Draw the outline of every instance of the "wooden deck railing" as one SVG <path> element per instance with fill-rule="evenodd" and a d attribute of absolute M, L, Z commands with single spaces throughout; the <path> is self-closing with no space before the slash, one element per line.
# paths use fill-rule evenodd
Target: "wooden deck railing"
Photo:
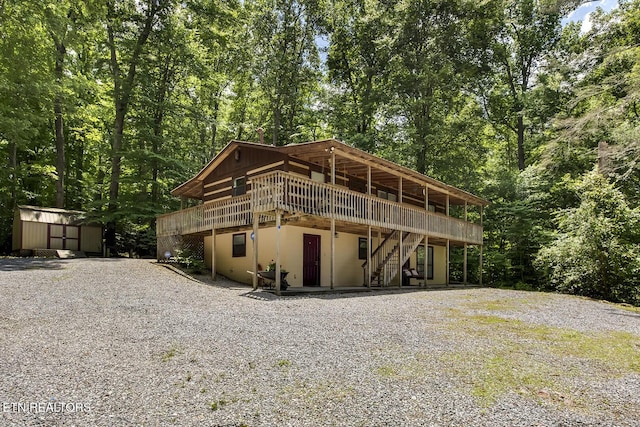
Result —
<path fill-rule="evenodd" d="M 159 216 L 157 220 L 157 236 L 188 234 L 208 231 L 214 228 L 221 228 L 251 225 L 254 211 L 266 215 L 261 221 L 271 217 L 270 213 L 277 209 L 293 213 L 313 215 L 364 225 L 393 229 L 475 244 L 482 244 L 482 227 L 476 224 L 434 213 L 412 206 L 399 203 L 352 191 L 346 188 L 316 182 L 306 178 L 294 176 L 282 171 L 275 171 L 252 178 L 252 189 L 251 194 L 208 203 L 180 211 Z"/>
<path fill-rule="evenodd" d="M 482 226 L 454 218 L 430 212 L 420 208 L 352 191 L 347 188 L 320 183 L 305 178 L 294 176 L 281 171 L 276 171 L 252 178 L 252 206 L 255 211 L 267 212 L 279 209 L 291 212 L 313 215 L 360 224 L 421 234 L 428 234 L 433 237 L 456 240 L 474 244 L 482 244 Z"/>
<path fill-rule="evenodd" d="M 244 195 L 238 197 L 212 202 L 175 212 L 163 215 L 157 218 L 157 223 L 156 232 L 158 236 L 162 236 L 197 233 L 212 229 L 215 223 L 215 228 L 222 228 L 247 225 L 252 223 L 251 199 L 249 195 Z"/>

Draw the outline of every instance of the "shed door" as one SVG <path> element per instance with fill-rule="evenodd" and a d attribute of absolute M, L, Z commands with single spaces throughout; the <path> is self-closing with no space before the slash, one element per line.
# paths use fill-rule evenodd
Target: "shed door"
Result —
<path fill-rule="evenodd" d="M 49 224 L 49 230 L 48 249 L 64 249 L 76 251 L 79 250 L 80 228 L 76 226 L 53 224 Z"/>
<path fill-rule="evenodd" d="M 303 234 L 303 286 L 320 286 L 320 235 Z"/>

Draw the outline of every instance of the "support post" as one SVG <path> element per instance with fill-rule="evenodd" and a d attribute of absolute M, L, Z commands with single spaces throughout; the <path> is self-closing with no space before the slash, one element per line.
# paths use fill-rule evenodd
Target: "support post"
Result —
<path fill-rule="evenodd" d="M 335 235 L 336 231 L 335 226 L 335 218 L 331 218 L 331 247 L 330 276 L 330 288 L 334 290 L 335 276 Z"/>
<path fill-rule="evenodd" d="M 253 269 L 254 273 L 252 278 L 253 284 L 253 288 L 254 290 L 258 288 L 258 239 L 259 219 L 259 215 L 256 211 L 253 214 Z"/>
<path fill-rule="evenodd" d="M 377 239 L 377 247 L 379 247 L 382 243 L 382 232 L 380 228 L 378 228 Z M 383 275 L 383 271 L 380 271 L 380 273 L 377 277 L 379 286 L 385 286 L 384 280 L 383 279 L 381 283 L 381 277 L 385 277 Z"/>
<path fill-rule="evenodd" d="M 423 273 L 424 277 L 424 287 L 427 288 L 428 272 L 428 235 L 429 234 L 425 234 L 424 243 L 424 259 L 423 261 L 424 265 L 424 269 Z M 429 222 L 430 218 L 428 214 L 429 210 L 429 188 L 426 184 L 424 188 L 425 202 L 425 211 L 427 211 L 427 233 L 429 232 Z"/>
<path fill-rule="evenodd" d="M 216 264 L 215 259 L 216 235 L 216 231 L 214 226 L 212 226 L 212 230 L 211 249 L 211 256 L 212 276 L 212 280 L 216 280 Z"/>
<path fill-rule="evenodd" d="M 368 198 L 367 207 L 368 224 L 367 241 L 367 264 L 366 273 L 367 275 L 365 284 L 369 288 L 371 288 L 371 284 L 372 268 L 371 264 L 372 260 L 371 258 L 372 248 L 372 229 L 371 225 L 372 217 L 373 213 L 372 212 L 373 206 L 370 198 Z M 367 164 L 367 194 L 371 197 L 371 166 Z"/>
<path fill-rule="evenodd" d="M 467 261 L 468 263 L 467 257 L 468 253 L 467 244 L 465 241 L 464 245 L 463 266 L 463 282 L 464 286 L 467 286 L 468 282 L 468 272 L 467 270 L 468 266 Z M 465 199 L 464 208 L 464 212 L 465 230 L 466 230 L 468 226 L 467 221 L 468 223 L 468 204 L 466 200 Z M 465 234 L 465 240 L 467 237 L 465 232 Z"/>
<path fill-rule="evenodd" d="M 402 288 L 404 276 L 403 273 L 403 264 L 404 266 L 403 257 L 403 233 L 400 229 L 399 250 L 399 256 L 398 261 L 399 265 L 398 267 L 399 287 Z M 400 176 L 398 186 L 398 202 L 401 203 L 403 202 L 402 191 L 403 193 L 403 181 L 402 176 Z M 402 215 L 400 218 L 400 222 L 403 222 Z"/>
<path fill-rule="evenodd" d="M 281 211 L 276 209 L 276 243 L 275 276 L 275 290 L 277 295 L 281 295 L 281 279 L 280 254 L 281 222 Z"/>
<path fill-rule="evenodd" d="M 483 284 L 483 245 L 480 245 L 479 264 L 479 285 L 482 286 Z"/>
<path fill-rule="evenodd" d="M 429 249 L 428 242 L 428 235 L 425 235 L 424 240 L 424 252 L 423 267 L 424 285 L 425 289 L 427 287 L 428 273 L 428 253 L 429 255 L 428 247 Z"/>
<path fill-rule="evenodd" d="M 336 231 L 335 226 L 335 173 L 336 169 L 335 164 L 335 152 L 334 147 L 331 147 L 331 183 L 332 187 L 331 192 L 331 201 L 330 199 L 331 207 L 331 249 L 330 272 L 330 288 L 334 290 L 335 278 L 335 235 Z"/>
<path fill-rule="evenodd" d="M 403 253 L 403 234 L 402 230 L 399 230 L 399 236 L 398 251 L 399 249 L 398 258 L 398 279 L 399 277 L 398 284 L 401 289 L 402 288 L 403 280 L 403 261 L 402 257 Z"/>
<path fill-rule="evenodd" d="M 447 239 L 446 244 L 446 285 L 449 286 L 450 282 L 450 241 L 451 240 Z"/>
<path fill-rule="evenodd" d="M 463 284 L 466 286 L 468 282 L 467 265 L 467 243 L 464 243 L 464 247 L 463 266 Z"/>
<path fill-rule="evenodd" d="M 480 246 L 479 263 L 479 285 L 482 286 L 483 282 L 483 245 L 482 242 Z M 484 206 L 480 205 L 480 222 L 481 228 L 483 225 L 483 207 Z"/>
<path fill-rule="evenodd" d="M 372 258 L 371 260 L 372 240 L 372 229 L 371 225 L 368 226 L 367 239 L 367 267 L 366 269 L 367 271 L 366 285 L 369 289 L 371 286 L 371 279 L 372 273 L 371 266 Z"/>

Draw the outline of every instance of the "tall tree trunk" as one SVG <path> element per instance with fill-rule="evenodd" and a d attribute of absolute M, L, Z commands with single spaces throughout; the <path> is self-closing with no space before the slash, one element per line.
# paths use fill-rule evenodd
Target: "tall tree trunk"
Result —
<path fill-rule="evenodd" d="M 281 115 L 280 108 L 276 107 L 274 110 L 274 122 L 272 140 L 272 144 L 275 146 L 279 145 L 278 144 L 279 132 L 280 127 Z"/>
<path fill-rule="evenodd" d="M 117 222 L 115 217 L 117 213 L 118 209 L 119 184 L 121 172 L 122 146 L 124 125 L 124 121 L 126 114 L 126 107 L 121 102 L 115 101 L 116 114 L 114 124 L 114 133 L 112 141 L 111 170 L 111 175 L 109 191 L 109 201 L 108 205 L 109 219 L 106 225 L 105 239 L 107 248 L 115 251 L 116 245 L 116 238 Z"/>
<path fill-rule="evenodd" d="M 414 125 L 416 132 L 415 140 L 414 141 L 417 148 L 416 169 L 419 173 L 425 174 L 427 169 L 427 158 L 429 139 L 428 140 L 431 117 L 431 101 L 433 94 L 433 90 L 430 84 L 424 94 L 420 94 L 419 98 L 413 100 L 414 105 L 417 104 L 417 111 L 413 114 Z"/>
<path fill-rule="evenodd" d="M 172 59 L 171 55 L 166 55 L 161 79 L 156 96 L 156 105 L 154 113 L 152 148 L 154 155 L 152 162 L 152 176 L 151 199 L 153 207 L 157 204 L 159 197 L 159 187 L 158 183 L 159 169 L 159 165 L 158 158 L 160 142 L 162 139 L 162 128 L 166 105 L 165 103 L 171 78 L 173 74 L 173 70 L 171 67 Z M 155 216 L 150 219 L 150 225 L 153 229 L 156 223 Z"/>
<path fill-rule="evenodd" d="M 211 153 L 212 153 L 211 157 L 215 156 L 217 149 L 216 144 L 218 125 L 217 127 L 219 112 L 219 108 L 220 100 L 221 93 L 217 93 L 215 98 L 213 102 L 213 109 L 211 143 Z"/>
<path fill-rule="evenodd" d="M 57 174 L 56 187 L 56 208 L 65 208 L 65 149 L 64 126 L 63 110 L 62 106 L 63 102 L 61 93 L 62 89 L 64 65 L 64 60 L 66 52 L 66 48 L 63 42 L 54 38 L 56 49 L 55 75 L 58 86 L 58 92 L 55 97 L 54 102 L 55 124 L 56 158 L 56 170 Z"/>
<path fill-rule="evenodd" d="M 110 55 L 111 70 L 114 83 L 114 103 L 115 109 L 114 132 L 112 142 L 111 171 L 108 211 L 109 216 L 106 226 L 105 239 L 107 248 L 114 250 L 116 246 L 116 236 L 118 203 L 124 128 L 125 120 L 131 94 L 133 89 L 137 66 L 144 46 L 152 30 L 155 17 L 159 10 L 160 3 L 153 2 L 150 6 L 137 38 L 129 63 L 127 74 L 122 78 L 120 66 L 115 43 L 115 36 L 114 23 L 119 21 L 116 17 L 114 1 L 107 1 L 107 30 Z"/>
<path fill-rule="evenodd" d="M 517 147 L 518 167 L 520 171 L 524 170 L 525 166 L 525 148 L 524 150 L 525 129 L 523 117 L 521 111 L 517 118 Z"/>

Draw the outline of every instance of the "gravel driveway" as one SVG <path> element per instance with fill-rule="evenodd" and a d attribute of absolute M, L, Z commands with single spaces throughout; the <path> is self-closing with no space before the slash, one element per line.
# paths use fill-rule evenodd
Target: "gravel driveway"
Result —
<path fill-rule="evenodd" d="M 64 260 L 0 259 L 0 425 L 288 426 L 601 426 L 633 426 L 640 421 L 640 312 L 605 303 L 567 296 L 491 289 L 474 289 L 352 294 L 317 297 L 274 297 L 231 282 L 219 281 L 217 286 L 193 281 L 151 261 L 87 259 Z"/>

